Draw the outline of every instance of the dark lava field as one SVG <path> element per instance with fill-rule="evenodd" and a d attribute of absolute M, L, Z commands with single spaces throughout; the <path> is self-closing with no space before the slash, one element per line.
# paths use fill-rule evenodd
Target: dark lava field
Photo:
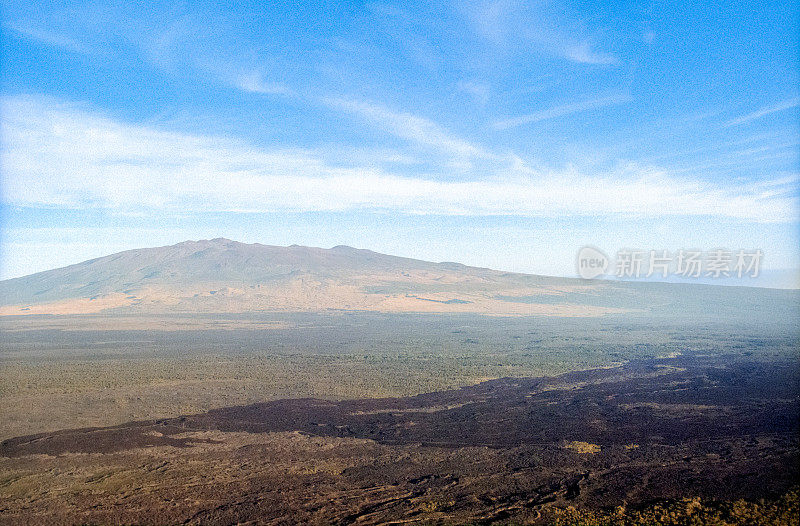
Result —
<path fill-rule="evenodd" d="M 799 376 L 795 362 L 724 361 L 719 357 L 681 357 L 632 361 L 621 367 L 575 372 L 555 377 L 499 379 L 464 388 L 403 398 L 366 399 L 335 402 L 313 399 L 284 400 L 214 410 L 200 414 L 100 428 L 75 429 L 7 439 L 0 446 L 5 488 L 35 474 L 35 484 L 18 489 L 1 503 L 0 522 L 10 524 L 38 523 L 45 517 L 56 523 L 334 523 L 338 524 L 404 522 L 548 522 L 563 509 L 609 510 L 619 506 L 635 508 L 670 499 L 693 497 L 728 501 L 776 498 L 790 490 L 798 477 Z"/>

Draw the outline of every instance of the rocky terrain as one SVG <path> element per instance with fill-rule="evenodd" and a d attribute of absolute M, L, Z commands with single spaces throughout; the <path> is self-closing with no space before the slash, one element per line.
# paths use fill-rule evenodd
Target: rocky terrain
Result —
<path fill-rule="evenodd" d="M 656 503 L 691 497 L 721 502 L 778 498 L 792 488 L 798 474 L 798 369 L 790 362 L 765 364 L 751 361 L 728 363 L 699 357 L 639 361 L 623 367 L 572 373 L 556 377 L 500 379 L 465 388 L 404 398 L 350 400 L 339 402 L 311 399 L 286 400 L 214 410 L 201 414 L 101 428 L 76 429 L 8 439 L 0 445 L 2 524 L 49 523 L 171 523 L 356 524 L 523 521 L 549 523 L 576 509 L 609 513 L 621 506 L 639 512 Z"/>
<path fill-rule="evenodd" d="M 800 372 L 797 368 L 799 295 L 797 291 L 637 282 L 594 281 L 508 273 L 450 263 L 431 263 L 349 248 L 270 247 L 217 239 L 125 252 L 0 283 L 0 524 L 489 524 L 796 524 L 800 418 Z"/>

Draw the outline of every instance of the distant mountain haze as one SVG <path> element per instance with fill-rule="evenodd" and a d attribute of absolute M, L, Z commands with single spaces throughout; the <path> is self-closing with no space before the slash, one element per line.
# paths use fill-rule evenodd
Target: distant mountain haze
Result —
<path fill-rule="evenodd" d="M 286 247 L 242 243 L 221 238 L 209 240 L 187 241 L 171 246 L 130 250 L 69 266 L 0 282 L 0 315 L 48 314 L 219 313 L 330 311 L 461 313 L 496 315 L 597 316 L 620 315 L 635 316 L 650 315 L 718 318 L 722 315 L 749 317 L 758 316 L 794 316 L 798 311 L 798 291 L 660 283 L 639 283 L 573 279 L 504 272 L 454 263 L 434 263 L 343 246 L 326 249 L 294 245 Z"/>

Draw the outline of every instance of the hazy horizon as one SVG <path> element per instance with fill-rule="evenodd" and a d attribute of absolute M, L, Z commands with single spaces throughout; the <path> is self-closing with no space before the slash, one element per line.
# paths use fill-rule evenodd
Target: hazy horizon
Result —
<path fill-rule="evenodd" d="M 705 276 L 693 277 L 686 277 L 674 275 L 663 277 L 658 275 L 634 277 L 618 277 L 611 273 L 593 279 L 599 280 L 655 283 L 690 284 L 742 287 L 788 289 L 793 290 L 800 289 L 800 277 L 798 271 L 790 269 L 761 271 L 756 278 L 738 278 L 734 276 L 713 278 Z M 211 239 L 204 239 L 184 240 L 176 244 L 191 243 L 199 243 L 219 240 L 232 241 L 236 243 L 275 246 L 282 248 L 301 247 L 328 250 L 343 247 L 369 251 L 390 256 L 405 257 L 422 261 L 429 261 L 421 258 L 399 254 L 391 254 L 375 251 L 368 247 L 339 244 L 327 247 L 315 247 L 294 243 L 290 245 L 273 245 L 256 241 L 252 243 L 222 237 Z M 152 248 L 168 248 L 176 245 L 134 247 L 128 248 L 111 253 L 107 253 L 58 266 L 39 270 L 14 276 L 0 277 L 0 281 L 28 276 L 42 272 L 56 270 L 107 256 L 129 251 Z M 434 263 L 458 263 L 478 268 L 485 268 L 493 270 L 551 277 L 580 278 L 577 272 L 561 274 L 539 274 L 504 268 L 495 268 L 482 265 L 469 264 L 456 259 L 430 261 Z"/>

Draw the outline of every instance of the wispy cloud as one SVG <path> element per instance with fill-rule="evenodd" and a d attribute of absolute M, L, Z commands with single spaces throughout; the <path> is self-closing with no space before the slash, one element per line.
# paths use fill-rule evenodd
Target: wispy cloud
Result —
<path fill-rule="evenodd" d="M 186 62 L 196 61 L 198 50 L 188 50 L 198 31 L 197 21 L 188 16 L 181 16 L 175 18 L 162 20 L 161 23 L 148 28 L 138 35 L 134 44 L 139 47 L 141 52 L 146 59 L 160 68 L 170 70 Z"/>
<path fill-rule="evenodd" d="M 294 91 L 287 86 L 281 83 L 268 81 L 263 73 L 256 71 L 242 74 L 235 78 L 234 84 L 240 89 L 246 92 L 268 95 L 281 95 L 290 96 L 294 95 Z"/>
<path fill-rule="evenodd" d="M 769 106 L 764 107 L 758 110 L 740 117 L 731 120 L 726 123 L 728 127 L 741 125 L 774 113 L 789 110 L 795 108 L 800 107 L 800 97 L 791 99 Z"/>
<path fill-rule="evenodd" d="M 577 44 L 567 44 L 562 47 L 562 51 L 565 57 L 574 62 L 586 64 L 607 65 L 615 64 L 619 62 L 618 58 L 614 55 L 610 53 L 595 51 L 588 42 L 582 42 Z"/>
<path fill-rule="evenodd" d="M 429 70 L 434 70 L 441 66 L 445 59 L 441 52 L 426 34 L 434 29 L 430 21 L 411 14 L 413 12 L 394 6 L 378 3 L 366 4 L 366 9 L 373 14 L 374 25 L 380 28 L 383 37 L 394 40 L 403 55 L 408 59 Z"/>
<path fill-rule="evenodd" d="M 462 9 L 477 35 L 501 49 L 532 49 L 546 54 L 558 56 L 571 62 L 583 64 L 610 65 L 620 63 L 619 57 L 612 53 L 598 50 L 596 45 L 581 27 L 580 23 L 563 19 L 563 13 L 550 12 L 546 3 L 527 3 L 514 0 L 487 0 L 465 4 Z"/>
<path fill-rule="evenodd" d="M 433 148 L 442 152 L 463 157 L 490 158 L 491 154 L 481 147 L 464 140 L 446 131 L 433 121 L 407 112 L 399 112 L 371 102 L 345 98 L 325 97 L 322 102 L 335 109 L 355 115 L 397 137 L 421 145 Z"/>
<path fill-rule="evenodd" d="M 589 99 L 573 103 L 565 104 L 549 108 L 525 115 L 496 121 L 491 125 L 496 129 L 501 130 L 555 118 L 567 115 L 613 105 L 623 104 L 630 101 L 631 97 L 626 94 L 616 94 L 614 95 Z"/>
<path fill-rule="evenodd" d="M 461 91 L 471 96 L 477 103 L 484 105 L 488 102 L 491 91 L 491 87 L 487 83 L 474 80 L 462 80 L 457 83 L 457 88 Z"/>
<path fill-rule="evenodd" d="M 3 27 L 24 38 L 35 41 L 39 43 L 54 47 L 74 53 L 85 54 L 95 54 L 98 52 L 91 47 L 68 36 L 60 33 L 51 31 L 43 28 L 35 27 L 18 22 L 3 23 Z"/>
<path fill-rule="evenodd" d="M 626 163 L 613 171 L 593 174 L 569 170 L 543 172 L 530 169 L 523 160 L 498 165 L 496 171 L 471 180 L 444 180 L 393 172 L 380 167 L 344 163 L 332 164 L 316 151 L 260 148 L 244 141 L 166 131 L 118 121 L 74 105 L 36 97 L 14 97 L 2 99 L 4 145 L 0 165 L 4 176 L 3 203 L 14 206 L 53 206 L 83 208 L 104 208 L 123 213 L 143 210 L 176 211 L 332 211 L 382 209 L 411 214 L 506 215 L 560 217 L 580 215 L 707 216 L 738 218 L 761 222 L 798 220 L 795 204 L 797 176 L 785 180 L 724 186 L 674 176 L 655 168 Z M 402 122 L 410 119 L 406 114 L 393 117 Z M 410 136 L 428 129 L 428 122 Z M 378 110 L 356 106 L 367 113 Z"/>

